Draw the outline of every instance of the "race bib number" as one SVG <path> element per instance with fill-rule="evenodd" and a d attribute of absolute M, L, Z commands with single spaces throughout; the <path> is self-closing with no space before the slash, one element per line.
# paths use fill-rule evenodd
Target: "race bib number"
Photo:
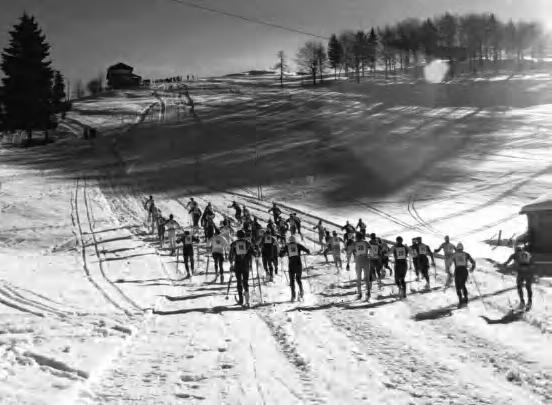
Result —
<path fill-rule="evenodd" d="M 245 255 L 247 252 L 247 245 L 245 241 L 240 241 L 236 243 L 236 254 L 241 255 Z"/>
<path fill-rule="evenodd" d="M 288 251 L 289 257 L 291 257 L 298 256 L 299 254 L 298 248 L 296 244 L 291 244 L 289 245 L 288 246 Z"/>
<path fill-rule="evenodd" d="M 520 256 L 520 263 L 523 264 L 530 264 L 531 257 L 529 253 L 527 252 L 522 252 Z"/>
<path fill-rule="evenodd" d="M 400 248 L 396 248 L 396 258 L 399 260 L 405 260 L 406 258 L 406 249 L 403 247 L 398 247 Z"/>
<path fill-rule="evenodd" d="M 184 239 L 184 244 L 187 245 L 191 245 L 192 243 L 192 237 L 190 236 L 185 236 Z"/>
<path fill-rule="evenodd" d="M 272 238 L 270 236 L 266 236 L 264 240 L 265 244 L 271 244 L 272 242 Z"/>
<path fill-rule="evenodd" d="M 467 265 L 466 255 L 464 254 L 458 254 L 455 258 L 455 262 L 456 266 L 461 267 L 466 267 Z"/>
<path fill-rule="evenodd" d="M 422 255 L 426 255 L 427 253 L 427 246 L 425 245 L 419 245 L 419 254 Z"/>
<path fill-rule="evenodd" d="M 372 257 L 377 257 L 379 253 L 379 246 L 377 245 L 372 245 L 370 246 L 371 252 Z"/>
<path fill-rule="evenodd" d="M 367 254 L 366 247 L 364 243 L 359 243 L 355 244 L 355 254 L 360 255 L 365 255 Z"/>

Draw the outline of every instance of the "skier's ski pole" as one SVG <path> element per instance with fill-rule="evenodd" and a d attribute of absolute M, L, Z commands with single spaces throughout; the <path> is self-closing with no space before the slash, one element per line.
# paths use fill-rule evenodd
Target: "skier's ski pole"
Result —
<path fill-rule="evenodd" d="M 412 261 L 411 261 L 408 272 L 409 272 L 409 276 L 410 292 L 412 293 L 413 274 L 412 273 Z"/>
<path fill-rule="evenodd" d="M 256 258 L 256 262 L 257 278 L 259 290 L 260 296 L 260 302 L 263 303 L 262 292 L 261 284 L 260 280 L 259 271 L 259 265 L 258 258 Z"/>
<path fill-rule="evenodd" d="M 314 293 L 312 286 L 311 278 L 310 277 L 308 264 L 306 256 L 303 256 L 305 268 L 307 275 L 309 286 L 309 288 L 311 292 L 311 294 L 315 294 Z"/>
<path fill-rule="evenodd" d="M 281 267 L 282 272 L 283 272 L 286 279 L 287 284 L 288 286 L 290 285 L 290 281 L 288 275 L 289 270 L 289 266 L 288 264 L 288 269 L 286 270 L 283 269 L 283 267 Z"/>
<path fill-rule="evenodd" d="M 176 250 L 177 261 L 176 264 L 176 273 L 179 274 L 180 274 L 179 269 L 179 248 L 177 245 Z"/>
<path fill-rule="evenodd" d="M 208 272 L 210 260 L 210 257 L 208 253 L 208 249 L 206 252 L 207 257 L 207 261 L 205 273 L 205 279 L 207 279 Z"/>
<path fill-rule="evenodd" d="M 226 293 L 225 300 L 228 300 L 230 287 L 234 273 L 232 267 L 231 269 L 231 273 L 230 275 Z"/>
<path fill-rule="evenodd" d="M 477 290 L 480 297 L 481 301 L 483 304 L 485 310 L 487 313 L 487 307 L 482 295 L 478 284 L 473 275 L 473 273 L 470 278 L 474 284 Z"/>
<path fill-rule="evenodd" d="M 251 275 L 255 274 L 253 272 L 252 263 L 251 261 L 249 264 L 249 277 L 247 277 L 252 279 L 252 288 L 254 292 L 255 290 L 255 276 L 251 277 Z"/>

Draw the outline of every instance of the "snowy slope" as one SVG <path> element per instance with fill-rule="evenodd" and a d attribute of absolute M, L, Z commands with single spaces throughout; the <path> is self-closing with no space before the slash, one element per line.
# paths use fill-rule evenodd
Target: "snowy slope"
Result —
<path fill-rule="evenodd" d="M 134 116 L 121 124 L 141 122 L 88 144 L 70 140 L 36 158 L 31 151 L 2 150 L 2 212 L 0 288 L 0 393 L 3 403 L 242 403 L 507 404 L 546 403 L 552 401 L 551 305 L 551 280 L 544 279 L 535 287 L 534 310 L 521 320 L 507 312 L 517 300 L 513 275 L 498 272 L 489 260 L 503 261 L 511 250 L 491 247 L 481 242 L 502 230 L 505 236 L 524 231 L 525 221 L 517 215 L 520 206 L 549 186 L 550 77 L 538 76 L 482 83 L 460 82 L 437 86 L 403 83 L 388 86 L 344 83 L 326 88 L 278 90 L 255 83 L 230 92 L 221 84 L 191 88 L 196 114 L 190 114 L 176 94 L 162 93 L 165 108 L 153 107 L 141 119 L 137 114 L 159 99 L 127 97 Z M 190 224 L 184 205 L 193 193 L 202 207 L 210 200 L 220 216 L 234 199 L 266 221 L 271 199 L 297 210 L 308 230 L 321 217 L 330 228 L 363 218 L 371 230 L 387 238 L 422 236 L 433 248 L 446 233 L 466 246 L 479 263 L 470 285 L 470 308 L 456 311 L 454 290 L 443 291 L 444 277 L 441 259 L 431 279 L 433 290 L 425 295 L 409 272 L 409 299 L 397 302 L 391 276 L 380 290 L 374 285 L 371 303 L 355 301 L 354 271 L 339 274 L 318 255 L 309 255 L 304 273 L 305 302 L 290 304 L 286 275 L 281 270 L 273 283 L 262 283 L 263 271 L 254 267 L 255 280 L 250 280 L 255 308 L 245 312 L 233 305 L 234 285 L 225 300 L 227 284 L 216 283 L 201 243 L 196 274 L 191 280 L 183 280 L 182 268 L 144 228 L 143 196 L 153 193 L 164 214 L 172 213 L 183 226 Z M 253 192 L 258 181 L 264 184 L 265 201 L 258 201 Z M 314 233 L 307 230 L 305 244 L 314 252 Z M 104 99 L 86 109 L 100 111 L 111 102 Z M 96 114 L 82 112 L 82 123 L 91 123 Z M 102 124 L 112 129 L 121 113 Z M 254 163 L 255 143 L 261 160 Z"/>

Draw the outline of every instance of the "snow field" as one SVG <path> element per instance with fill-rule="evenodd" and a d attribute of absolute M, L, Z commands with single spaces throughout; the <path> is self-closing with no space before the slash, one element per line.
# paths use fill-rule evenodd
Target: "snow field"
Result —
<path fill-rule="evenodd" d="M 63 150 L 81 158 L 77 185 L 50 165 L 60 157 L 48 153 L 34 163 L 28 154 L 20 159 L 2 149 L 11 166 L 2 166 L 2 220 L 10 215 L 7 228 L 2 224 L 0 253 L 8 268 L 0 270 L 2 307 L 0 344 L 4 393 L 8 403 L 283 403 L 548 403 L 552 398 L 550 387 L 552 364 L 549 333 L 551 329 L 549 279 L 535 286 L 534 309 L 522 319 L 512 319 L 507 311 L 517 302 L 513 275 L 498 273 L 491 263 L 504 260 L 511 250 L 480 243 L 502 230 L 505 237 L 524 230 L 525 219 L 517 216 L 518 207 L 549 186 L 549 83 L 540 77 L 538 82 L 484 84 L 476 89 L 460 82 L 439 87 L 400 83 L 391 87 L 343 84 L 326 89 L 294 89 L 287 91 L 244 87 L 239 94 L 212 89 L 195 96 L 197 116 L 193 117 L 169 95 L 163 95 L 166 111 L 154 106 L 142 115 L 142 124 L 94 143 L 95 153 L 104 154 L 100 159 L 68 144 Z M 317 256 L 308 256 L 309 271 L 304 271 L 305 302 L 289 304 L 289 288 L 281 271 L 273 284 L 263 285 L 263 304 L 247 312 L 233 306 L 234 285 L 228 301 L 224 299 L 227 284 L 213 284 L 212 263 L 207 276 L 202 272 L 207 262 L 202 245 L 196 277 L 184 282 L 175 262 L 144 229 L 143 195 L 153 193 L 165 215 L 172 212 L 181 224 L 189 222 L 183 206 L 194 193 L 202 206 L 209 200 L 221 214 L 233 198 L 266 221 L 271 198 L 299 210 L 309 250 L 316 236 L 308 230 L 321 216 L 330 227 L 363 218 L 371 230 L 392 240 L 399 233 L 406 239 L 420 235 L 434 249 L 447 232 L 456 243 L 460 238 L 479 263 L 474 275 L 483 297 L 470 281 L 470 307 L 456 312 L 453 288 L 443 293 L 444 273 L 439 258 L 437 278 L 430 293 L 420 294 L 422 284 L 409 279 L 407 301 L 395 301 L 389 276 L 381 292 L 373 285 L 371 303 L 353 301 L 356 291 L 345 271 L 339 276 Z M 266 202 L 256 201 L 251 194 L 260 172 L 271 187 L 265 187 Z M 250 171 L 256 141 L 262 157 L 258 171 Z M 115 101 L 125 108 L 128 102 L 151 106 L 137 97 Z M 90 103 L 88 116 L 103 109 Z M 252 290 L 252 302 L 259 303 L 259 290 Z M 75 170 L 70 159 L 63 168 Z M 110 117 L 113 126 L 120 112 Z"/>

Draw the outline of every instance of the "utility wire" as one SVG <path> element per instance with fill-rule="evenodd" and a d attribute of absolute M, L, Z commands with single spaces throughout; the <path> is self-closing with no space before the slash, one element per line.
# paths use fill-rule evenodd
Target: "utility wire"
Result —
<path fill-rule="evenodd" d="M 254 23 L 271 27 L 283 30 L 317 38 L 327 40 L 330 38 L 324 36 L 297 29 L 274 23 L 269 22 L 254 18 L 244 16 L 209 7 L 200 5 L 183 0 L 167 0 L 187 7 L 194 8 L 209 12 L 226 16 L 242 20 L 247 22 Z"/>

